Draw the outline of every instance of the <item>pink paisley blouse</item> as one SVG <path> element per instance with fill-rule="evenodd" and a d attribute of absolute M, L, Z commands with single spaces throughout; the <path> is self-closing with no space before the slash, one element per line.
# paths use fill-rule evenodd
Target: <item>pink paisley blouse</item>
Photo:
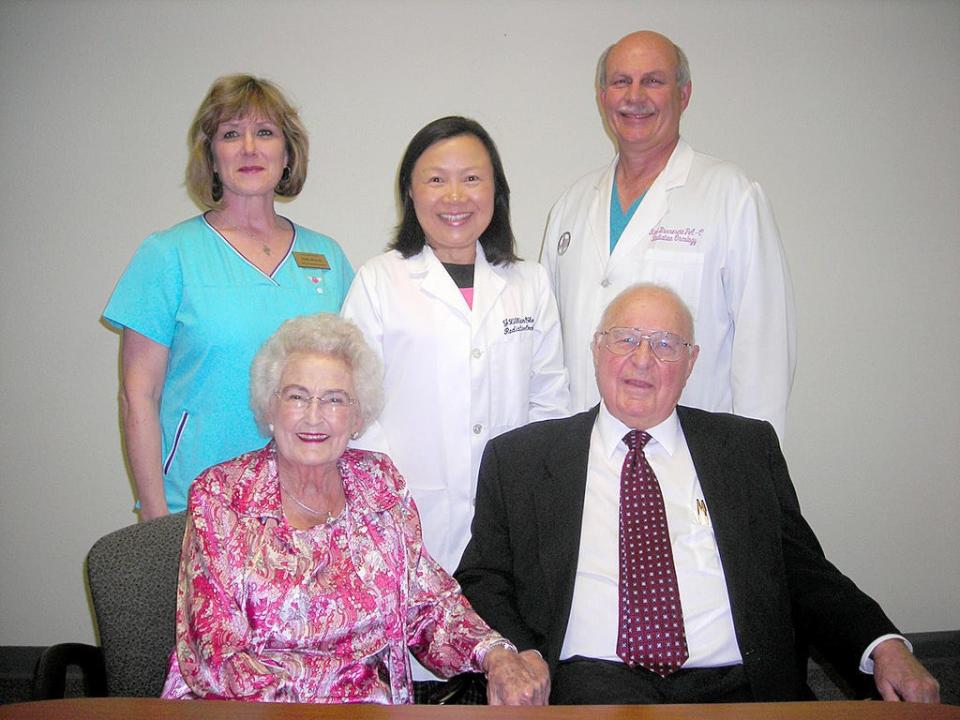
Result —
<path fill-rule="evenodd" d="M 179 578 L 175 644 L 162 698 L 223 698 L 263 701 L 412 703 L 412 685 L 407 648 L 431 670 L 445 676 L 479 669 L 483 653 L 501 638 L 471 608 L 455 580 L 432 559 L 423 546 L 418 512 L 401 476 L 388 456 L 348 448 L 338 461 L 347 502 L 345 512 L 336 520 L 301 531 L 287 524 L 281 506 L 274 443 L 206 470 L 191 486 Z"/>

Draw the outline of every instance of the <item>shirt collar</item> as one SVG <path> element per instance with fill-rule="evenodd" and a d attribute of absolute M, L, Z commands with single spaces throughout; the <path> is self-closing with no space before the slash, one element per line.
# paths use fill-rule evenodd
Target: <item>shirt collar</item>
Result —
<path fill-rule="evenodd" d="M 280 490 L 277 472 L 275 443 L 271 440 L 263 449 L 244 455 L 232 462 L 240 463 L 238 480 L 234 483 L 230 506 L 237 515 L 265 518 L 281 518 Z"/>
<path fill-rule="evenodd" d="M 385 512 L 401 501 L 402 495 L 406 492 L 405 483 L 386 455 L 351 448 L 347 448 L 337 461 L 342 475 L 344 491 L 347 501 L 352 507 L 375 513 Z"/>
<path fill-rule="evenodd" d="M 601 400 L 596 425 L 606 457 L 611 458 L 618 449 L 623 447 L 622 440 L 625 434 L 632 429 L 612 415 Z M 680 443 L 681 428 L 675 407 L 670 415 L 659 424 L 645 430 L 671 457 Z"/>
<path fill-rule="evenodd" d="M 386 511 L 399 502 L 405 489 L 402 479 L 398 477 L 392 482 L 388 459 L 384 456 L 348 448 L 337 461 L 343 480 L 344 492 L 348 505 L 375 513 Z M 239 515 L 280 520 L 283 516 L 277 467 L 277 454 L 275 442 L 271 441 L 268 445 L 259 451 L 244 456 L 240 480 L 235 484 L 231 499 L 231 509 Z"/>

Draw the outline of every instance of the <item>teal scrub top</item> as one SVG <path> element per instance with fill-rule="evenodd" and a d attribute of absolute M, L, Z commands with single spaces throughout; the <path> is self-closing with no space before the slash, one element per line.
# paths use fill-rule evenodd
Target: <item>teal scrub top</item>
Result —
<path fill-rule="evenodd" d="M 353 277 L 353 269 L 339 245 L 330 238 L 293 224 L 294 238 L 289 253 L 269 276 L 245 258 L 200 215 L 147 238 L 129 263 L 104 311 L 103 318 L 118 329 L 129 328 L 168 348 L 168 363 L 160 407 L 162 462 L 166 498 L 171 513 L 185 509 L 189 485 L 205 468 L 262 446 L 266 440 L 258 431 L 249 402 L 249 368 L 256 352 L 287 318 L 321 312 L 338 313 Z M 295 257 L 294 253 L 321 254 L 330 268 L 303 267 Z"/>
<path fill-rule="evenodd" d="M 645 192 L 633 202 L 627 210 L 623 211 L 620 205 L 616 177 L 614 172 L 614 180 L 611 197 L 610 208 L 610 234 L 609 243 L 611 255 L 623 232 L 645 196 Z"/>

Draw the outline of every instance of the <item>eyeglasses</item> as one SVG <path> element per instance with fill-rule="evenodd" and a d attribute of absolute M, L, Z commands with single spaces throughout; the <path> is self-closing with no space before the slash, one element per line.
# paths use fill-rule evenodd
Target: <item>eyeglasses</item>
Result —
<path fill-rule="evenodd" d="M 616 327 L 596 333 L 599 336 L 607 336 L 604 345 L 610 352 L 620 356 L 627 356 L 639 348 L 645 339 L 649 348 L 658 359 L 665 362 L 674 362 L 680 360 L 686 350 L 688 352 L 693 345 L 674 333 L 663 331 L 647 332 L 637 328 Z"/>
<path fill-rule="evenodd" d="M 279 398 L 283 408 L 290 411 L 305 411 L 313 401 L 317 401 L 320 412 L 326 416 L 333 416 L 345 412 L 347 408 L 359 403 L 343 390 L 333 390 L 327 391 L 317 396 L 307 395 L 301 388 L 287 388 L 273 393 Z"/>

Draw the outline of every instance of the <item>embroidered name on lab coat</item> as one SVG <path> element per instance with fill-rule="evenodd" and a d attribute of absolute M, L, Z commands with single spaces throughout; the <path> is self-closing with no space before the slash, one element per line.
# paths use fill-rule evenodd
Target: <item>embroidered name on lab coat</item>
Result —
<path fill-rule="evenodd" d="M 517 332 L 526 331 L 533 331 L 535 320 L 533 316 L 518 316 L 516 317 L 506 318 L 502 321 L 503 325 L 503 334 L 506 335 Z"/>
<path fill-rule="evenodd" d="M 706 231 L 702 228 L 694 228 L 690 227 L 676 228 L 669 228 L 662 225 L 658 225 L 649 232 L 651 242 L 661 242 L 682 243 L 694 247 Z"/>

